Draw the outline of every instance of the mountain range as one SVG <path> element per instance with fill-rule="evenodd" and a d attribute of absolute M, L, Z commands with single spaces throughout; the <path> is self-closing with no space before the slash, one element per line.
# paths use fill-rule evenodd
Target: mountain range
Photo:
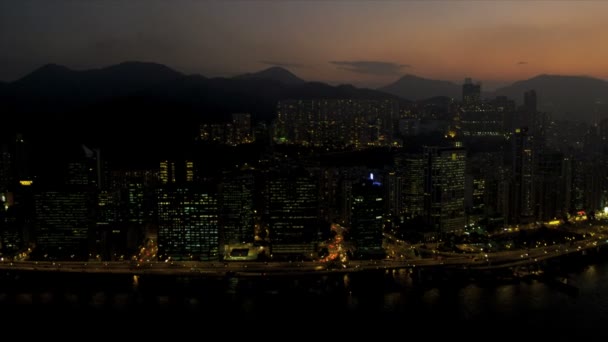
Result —
<path fill-rule="evenodd" d="M 54 64 L 45 65 L 17 81 L 0 84 L 0 110 L 3 120 L 0 130 L 0 140 L 8 141 L 18 131 L 45 143 L 66 140 L 76 140 L 100 146 L 108 146 L 132 154 L 143 154 L 189 143 L 197 131 L 200 122 L 226 120 L 232 112 L 250 112 L 255 121 L 269 121 L 274 118 L 277 102 L 282 99 L 341 98 L 397 99 L 404 103 L 441 96 L 460 99 L 462 87 L 452 82 L 426 79 L 412 75 L 406 75 L 394 83 L 376 90 L 357 88 L 350 85 L 333 86 L 322 83 L 305 81 L 283 68 L 275 67 L 230 78 L 209 78 L 199 75 L 187 75 L 160 64 L 143 62 L 126 62 L 99 69 L 78 71 Z M 490 93 L 483 93 L 487 97 L 505 95 L 521 103 L 525 90 L 536 89 L 540 110 L 550 112 L 555 119 L 568 119 L 588 122 L 607 113 L 608 95 L 608 82 L 590 77 L 573 76 L 540 75 L 527 80 L 519 81 Z"/>
<path fill-rule="evenodd" d="M 46 146 L 64 141 L 78 141 L 136 158 L 148 154 L 156 157 L 166 151 L 189 145 L 197 133 L 200 122 L 226 121 L 231 113 L 250 112 L 255 122 L 274 119 L 277 102 L 282 99 L 345 98 L 385 99 L 389 98 L 400 100 L 396 96 L 375 90 L 357 88 L 349 85 L 333 86 L 317 82 L 306 82 L 284 69 L 275 67 L 258 72 L 231 78 L 209 78 L 199 75 L 185 75 L 160 64 L 137 62 L 127 62 L 101 69 L 78 71 L 54 64 L 45 65 L 17 81 L 0 85 L 0 110 L 3 120 L 0 130 L 0 142 L 8 142 L 18 131 Z"/>
<path fill-rule="evenodd" d="M 551 114 L 552 118 L 560 120 L 569 120 L 590 122 L 599 119 L 608 117 L 608 82 L 600 79 L 584 76 L 539 75 L 532 78 L 515 82 L 510 85 L 489 92 L 482 90 L 482 98 L 493 98 L 497 96 L 506 96 L 514 100 L 521 105 L 523 101 L 523 93 L 529 90 L 535 90 L 537 94 L 538 109 Z M 411 75 L 406 75 L 393 83 L 378 89 L 382 91 L 415 101 L 419 101 L 438 96 L 442 96 L 460 99 L 462 95 L 462 86 L 449 81 L 427 79 Z"/>
<path fill-rule="evenodd" d="M 462 87 L 450 81 L 446 81 L 427 79 L 413 75 L 407 74 L 396 81 L 386 86 L 377 89 L 403 98 L 415 101 L 423 100 L 437 96 L 444 96 L 454 98 L 460 98 L 462 93 Z"/>
<path fill-rule="evenodd" d="M 264 70 L 254 73 L 248 73 L 236 76 L 235 79 L 247 79 L 270 80 L 274 80 L 282 83 L 288 85 L 300 85 L 306 82 L 295 75 L 289 71 L 283 68 L 274 66 Z"/>
<path fill-rule="evenodd" d="M 539 110 L 550 113 L 553 119 L 591 122 L 608 117 L 608 82 L 600 79 L 584 76 L 539 75 L 530 79 L 516 82 L 511 85 L 498 89 L 492 94 L 496 96 L 501 95 L 514 99 L 520 104 L 523 100 L 523 92 L 533 89 L 536 91 Z"/>

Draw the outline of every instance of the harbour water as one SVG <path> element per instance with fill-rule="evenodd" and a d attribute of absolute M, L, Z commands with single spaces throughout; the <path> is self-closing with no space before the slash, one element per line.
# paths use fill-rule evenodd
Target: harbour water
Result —
<path fill-rule="evenodd" d="M 497 281 L 490 278 L 438 277 L 433 280 L 420 280 L 408 270 L 383 270 L 375 272 L 297 277 L 282 276 L 254 277 L 179 278 L 160 276 L 104 275 L 35 273 L 3 274 L 0 280 L 0 306 L 5 313 L 12 312 L 34 318 L 54 317 L 60 311 L 62 317 L 129 317 L 146 320 L 164 320 L 195 319 L 201 322 L 221 321 L 268 324 L 279 320 L 294 325 L 303 324 L 313 329 L 331 322 L 350 322 L 349 327 L 370 330 L 379 328 L 422 329 L 426 327 L 451 327 L 462 333 L 479 336 L 476 329 L 487 329 L 501 335 L 524 336 L 587 337 L 605 336 L 603 322 L 608 322 L 608 257 L 598 255 L 582 260 L 566 261 L 559 268 L 559 273 L 575 291 L 567 291 L 553 283 L 532 277 Z M 444 334 L 445 330 L 431 328 L 427 333 Z"/>

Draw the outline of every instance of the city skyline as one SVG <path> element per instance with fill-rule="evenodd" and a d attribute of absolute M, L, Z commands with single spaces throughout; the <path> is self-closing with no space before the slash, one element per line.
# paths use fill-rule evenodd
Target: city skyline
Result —
<path fill-rule="evenodd" d="M 405 336 L 488 337 L 494 334 L 534 337 L 598 337 L 604 333 L 595 322 L 608 319 L 608 258 L 608 74 L 605 69 L 608 1 L 421 1 L 335 1 L 55 0 L 0 0 L 0 265 L 0 307 L 21 325 L 69 334 L 109 327 L 115 338 L 129 331 L 166 332 L 234 337 L 231 325 L 250 338 L 311 333 L 315 338 L 356 333 L 359 337 L 398 333 Z"/>
<path fill-rule="evenodd" d="M 34 1 L 16 2 L 0 2 L 1 14 L 0 47 L 4 52 L 0 60 L 0 81 L 12 81 L 47 63 L 57 63 L 77 70 L 102 67 L 128 60 L 142 60 L 162 63 L 188 74 L 201 74 L 205 76 L 232 76 L 273 66 L 285 67 L 304 79 L 336 84 L 345 83 L 374 88 L 388 84 L 408 73 L 427 78 L 457 81 L 469 76 L 482 81 L 487 89 L 543 74 L 582 75 L 606 79 L 608 75 L 602 68 L 608 49 L 601 44 L 608 33 L 601 20 L 608 11 L 608 4 L 594 1 L 561 2 L 557 1 L 517 2 L 440 1 L 376 2 L 178 2 L 93 2 L 79 3 L 70 1 L 47 3 Z"/>

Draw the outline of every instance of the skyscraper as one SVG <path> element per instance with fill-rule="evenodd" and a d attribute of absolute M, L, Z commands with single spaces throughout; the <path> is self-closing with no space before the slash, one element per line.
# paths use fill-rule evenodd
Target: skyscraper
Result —
<path fill-rule="evenodd" d="M 226 245 L 231 244 L 249 243 L 254 241 L 254 215 L 253 211 L 254 179 L 254 174 L 250 171 L 239 171 L 232 173 L 228 173 L 223 176 L 220 184 L 219 193 L 220 222 L 221 230 L 222 244 Z"/>
<path fill-rule="evenodd" d="M 524 127 L 516 129 L 512 137 L 511 148 L 511 167 L 512 181 L 510 195 L 510 211 L 508 219 L 508 223 L 519 223 L 532 219 L 534 212 L 533 184 L 534 168 L 534 158 L 535 154 L 533 150 L 534 137 L 529 134 L 527 127 Z"/>
<path fill-rule="evenodd" d="M 428 224 L 437 232 L 445 232 L 456 231 L 464 229 L 465 221 L 465 180 L 466 150 L 462 148 L 425 147 L 424 152 L 426 166 L 425 171 L 425 209 Z"/>
<path fill-rule="evenodd" d="M 91 194 L 75 189 L 63 189 L 59 191 L 52 190 L 37 192 L 34 197 L 35 205 L 36 229 L 36 254 L 39 258 L 46 256 L 52 260 L 71 259 L 88 260 L 88 236 L 94 222 L 92 212 L 93 208 Z"/>
<path fill-rule="evenodd" d="M 159 256 L 165 259 L 170 258 L 174 260 L 217 260 L 219 256 L 219 225 L 217 195 L 212 187 L 204 186 L 197 186 L 193 184 L 172 185 L 161 186 L 158 190 L 158 238 Z"/>
<path fill-rule="evenodd" d="M 462 87 L 462 102 L 465 107 L 469 107 L 477 105 L 480 103 L 481 95 L 481 84 L 479 83 L 474 84 L 470 78 L 466 78 Z"/>
<path fill-rule="evenodd" d="M 278 256 L 282 255 L 307 256 L 316 251 L 316 246 L 319 227 L 318 190 L 318 181 L 310 175 L 304 168 L 283 166 L 280 170 L 276 170 L 268 176 L 265 193 L 267 197 L 265 212 L 270 231 L 270 239 L 273 255 Z"/>
<path fill-rule="evenodd" d="M 359 258 L 374 257 L 380 257 L 384 256 L 384 249 L 382 248 L 384 215 L 385 208 L 384 197 L 384 189 L 381 183 L 374 180 L 373 172 L 368 178 L 361 180 L 353 184 L 351 201 L 352 209 L 352 213 L 350 225 L 350 236 L 356 247 L 355 255 Z"/>
<path fill-rule="evenodd" d="M 160 162 L 160 184 L 156 191 L 158 223 L 158 247 L 159 257 L 165 259 L 170 258 L 174 260 L 217 260 L 219 256 L 219 215 L 217 185 L 208 183 L 199 183 L 198 181 L 194 162 L 187 160 L 174 161 L 166 160 Z"/>
<path fill-rule="evenodd" d="M 251 121 L 251 113 L 233 113 L 232 116 L 232 123 L 234 130 L 234 140 L 236 144 L 242 144 L 249 143 L 253 142 L 252 126 Z"/>

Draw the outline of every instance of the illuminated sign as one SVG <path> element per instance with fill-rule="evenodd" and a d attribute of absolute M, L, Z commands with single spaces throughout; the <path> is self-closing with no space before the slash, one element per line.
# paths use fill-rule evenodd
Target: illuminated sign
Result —
<path fill-rule="evenodd" d="M 25 186 L 30 186 L 34 183 L 33 182 L 32 180 L 21 180 L 19 181 L 20 185 Z"/>

